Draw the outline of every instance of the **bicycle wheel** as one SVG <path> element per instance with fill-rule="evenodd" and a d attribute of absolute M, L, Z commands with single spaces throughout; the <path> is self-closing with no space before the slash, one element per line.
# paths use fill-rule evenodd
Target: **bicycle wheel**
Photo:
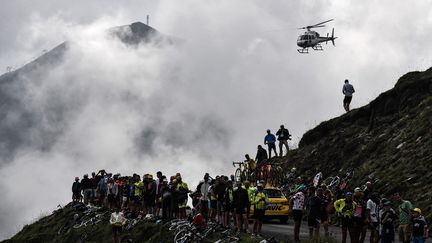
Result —
<path fill-rule="evenodd" d="M 191 241 L 193 237 L 191 232 L 187 229 L 184 229 L 175 234 L 174 241 L 176 243 L 186 243 Z"/>
<path fill-rule="evenodd" d="M 81 223 L 73 225 L 73 228 L 75 229 L 82 228 L 80 227 L 84 226 L 84 224 L 82 221 Z"/>

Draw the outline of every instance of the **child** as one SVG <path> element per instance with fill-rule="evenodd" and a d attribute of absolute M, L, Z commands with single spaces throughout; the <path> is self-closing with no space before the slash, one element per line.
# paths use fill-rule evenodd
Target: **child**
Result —
<path fill-rule="evenodd" d="M 412 232 L 413 238 L 412 236 L 413 243 L 424 243 L 428 235 L 428 227 L 426 222 L 424 218 L 421 214 L 421 210 L 418 208 L 414 208 L 412 211 Z"/>

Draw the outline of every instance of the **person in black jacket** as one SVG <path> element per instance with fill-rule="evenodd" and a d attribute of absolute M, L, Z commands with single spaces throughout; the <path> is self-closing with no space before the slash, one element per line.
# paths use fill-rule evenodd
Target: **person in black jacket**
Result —
<path fill-rule="evenodd" d="M 258 145 L 257 149 L 257 153 L 255 158 L 256 164 L 257 162 L 257 167 L 263 166 L 262 165 L 268 158 L 267 151 L 260 145 Z"/>
<path fill-rule="evenodd" d="M 279 146 L 280 155 L 281 157 L 283 156 L 283 152 L 282 148 L 284 144 L 285 146 L 288 154 L 289 149 L 287 140 L 291 140 L 291 135 L 288 130 L 289 129 L 284 128 L 284 125 L 281 125 L 280 128 L 276 134 L 278 136 Z"/>
<path fill-rule="evenodd" d="M 236 188 L 233 193 L 233 197 L 234 209 L 237 223 L 236 223 L 238 231 L 242 231 L 246 233 L 248 230 L 248 222 L 246 212 L 248 206 L 249 200 L 248 193 L 246 189 L 242 187 L 242 185 L 241 181 L 237 181 L 236 184 Z M 244 228 L 243 230 L 243 226 L 244 224 Z M 242 223 L 243 220 L 243 225 Z"/>
<path fill-rule="evenodd" d="M 72 186 L 72 191 L 73 195 L 72 198 L 73 202 L 80 202 L 82 198 L 81 193 L 81 183 L 79 181 L 79 177 L 75 177 L 75 181 Z"/>
<path fill-rule="evenodd" d="M 81 188 L 83 192 L 84 196 L 84 204 L 86 204 L 87 205 L 92 196 L 92 188 L 93 184 L 91 180 L 91 179 L 88 178 L 88 174 L 85 174 L 83 177 L 82 181 L 81 179 Z"/>

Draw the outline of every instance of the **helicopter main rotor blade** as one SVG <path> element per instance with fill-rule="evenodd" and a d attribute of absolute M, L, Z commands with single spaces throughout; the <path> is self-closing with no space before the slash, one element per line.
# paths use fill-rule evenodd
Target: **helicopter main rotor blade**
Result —
<path fill-rule="evenodd" d="M 304 27 L 297 28 L 300 29 L 310 29 L 315 28 L 324 27 L 326 26 L 308 26 Z"/>
<path fill-rule="evenodd" d="M 335 19 L 332 19 L 325 21 L 311 26 L 316 26 L 329 22 L 334 20 Z"/>
<path fill-rule="evenodd" d="M 335 19 L 332 19 L 325 21 L 314 25 L 297 28 L 300 29 L 308 29 L 321 27 L 325 27 L 326 26 L 321 24 L 323 24 L 334 20 Z"/>

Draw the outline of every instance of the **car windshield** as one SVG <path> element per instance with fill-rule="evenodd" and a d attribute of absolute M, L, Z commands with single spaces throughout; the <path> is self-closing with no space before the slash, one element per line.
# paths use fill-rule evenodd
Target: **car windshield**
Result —
<path fill-rule="evenodd" d="M 281 191 L 276 189 L 265 189 L 265 191 L 266 191 L 269 198 L 282 198 L 284 197 Z"/>

